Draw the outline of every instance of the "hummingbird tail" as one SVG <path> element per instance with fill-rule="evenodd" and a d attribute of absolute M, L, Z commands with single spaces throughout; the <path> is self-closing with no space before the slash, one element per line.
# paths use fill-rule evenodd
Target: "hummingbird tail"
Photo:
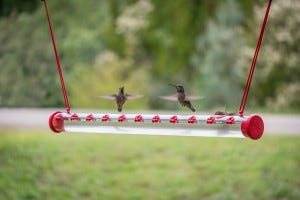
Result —
<path fill-rule="evenodd" d="M 190 104 L 187 105 L 187 106 L 191 111 L 195 112 L 196 111 L 194 107 Z"/>
<path fill-rule="evenodd" d="M 121 112 L 122 110 L 122 106 L 118 106 L 118 111 Z"/>
<path fill-rule="evenodd" d="M 194 113 L 196 111 L 195 108 L 191 106 L 190 110 L 191 109 Z"/>
<path fill-rule="evenodd" d="M 185 101 L 186 104 L 182 106 L 187 106 L 191 111 L 195 112 L 196 111 L 194 107 L 192 105 L 190 101 Z"/>

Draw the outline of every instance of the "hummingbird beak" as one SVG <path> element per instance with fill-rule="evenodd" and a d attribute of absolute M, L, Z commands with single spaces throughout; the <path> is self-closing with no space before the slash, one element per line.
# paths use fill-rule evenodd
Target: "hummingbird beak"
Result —
<path fill-rule="evenodd" d="M 124 86 L 123 86 L 119 88 L 119 92 L 124 93 Z"/>
<path fill-rule="evenodd" d="M 169 83 L 168 85 L 175 87 L 176 87 L 176 85 Z"/>

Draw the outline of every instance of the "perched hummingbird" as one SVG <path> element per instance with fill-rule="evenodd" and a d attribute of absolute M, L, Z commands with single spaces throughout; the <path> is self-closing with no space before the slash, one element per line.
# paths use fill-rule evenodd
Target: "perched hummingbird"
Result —
<path fill-rule="evenodd" d="M 216 115 L 222 115 L 231 116 L 238 115 L 234 112 L 227 112 L 226 110 L 226 106 L 224 107 L 219 109 L 213 114 Z"/>
<path fill-rule="evenodd" d="M 139 95 L 127 94 L 124 93 L 124 87 L 120 87 L 118 93 L 119 94 L 113 94 L 109 95 L 99 96 L 97 97 L 113 100 L 117 101 L 116 102 L 118 111 L 121 112 L 122 110 L 123 104 L 124 104 L 126 100 L 131 99 L 139 98 L 143 97 L 143 95 Z"/>
<path fill-rule="evenodd" d="M 175 87 L 177 91 L 177 93 L 176 95 L 166 96 L 161 96 L 160 98 L 167 100 L 174 101 L 178 101 L 182 106 L 186 106 L 191 110 L 194 112 L 195 112 L 195 108 L 192 105 L 190 101 L 191 100 L 196 100 L 201 99 L 204 97 L 191 96 L 187 96 L 185 93 L 184 88 L 182 84 L 175 84 L 177 85 L 171 84 L 167 84 Z"/>
<path fill-rule="evenodd" d="M 237 114 L 233 112 L 231 113 L 229 113 L 225 111 L 217 111 L 213 114 L 216 115 L 222 115 L 233 116 Z"/>

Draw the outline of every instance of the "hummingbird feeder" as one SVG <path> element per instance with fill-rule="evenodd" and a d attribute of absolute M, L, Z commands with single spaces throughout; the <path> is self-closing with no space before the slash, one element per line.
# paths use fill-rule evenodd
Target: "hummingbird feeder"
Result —
<path fill-rule="evenodd" d="M 264 123 L 262 118 L 258 114 L 254 114 L 247 116 L 243 115 L 251 83 L 258 55 L 262 41 L 264 32 L 272 1 L 273 0 L 269 0 L 260 32 L 246 84 L 244 90 L 238 114 L 234 115 L 229 115 L 222 113 L 211 115 L 192 115 L 148 114 L 126 114 L 104 113 L 73 113 L 71 111 L 66 88 L 64 82 L 62 70 L 58 53 L 46 0 L 42 0 L 44 5 L 54 52 L 62 91 L 66 110 L 65 112 L 58 111 L 51 114 L 49 118 L 49 125 L 51 130 L 56 133 L 64 132 L 97 133 L 128 134 L 151 135 L 190 136 L 228 137 L 244 137 L 256 140 L 262 137 L 264 130 Z"/>

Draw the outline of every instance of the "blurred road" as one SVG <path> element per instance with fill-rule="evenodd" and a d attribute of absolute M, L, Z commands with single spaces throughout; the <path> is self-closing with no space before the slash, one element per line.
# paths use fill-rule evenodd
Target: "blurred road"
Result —
<path fill-rule="evenodd" d="M 45 129 L 49 129 L 48 125 L 48 121 L 49 115 L 58 110 L 64 111 L 64 109 L 22 109 L 13 108 L 13 109 L 4 108 L 0 108 L 0 131 L 4 128 L 26 128 Z M 273 115 L 269 114 L 261 114 L 264 121 L 265 127 L 265 134 L 296 134 L 300 135 L 300 115 L 284 114 L 277 114 Z"/>

